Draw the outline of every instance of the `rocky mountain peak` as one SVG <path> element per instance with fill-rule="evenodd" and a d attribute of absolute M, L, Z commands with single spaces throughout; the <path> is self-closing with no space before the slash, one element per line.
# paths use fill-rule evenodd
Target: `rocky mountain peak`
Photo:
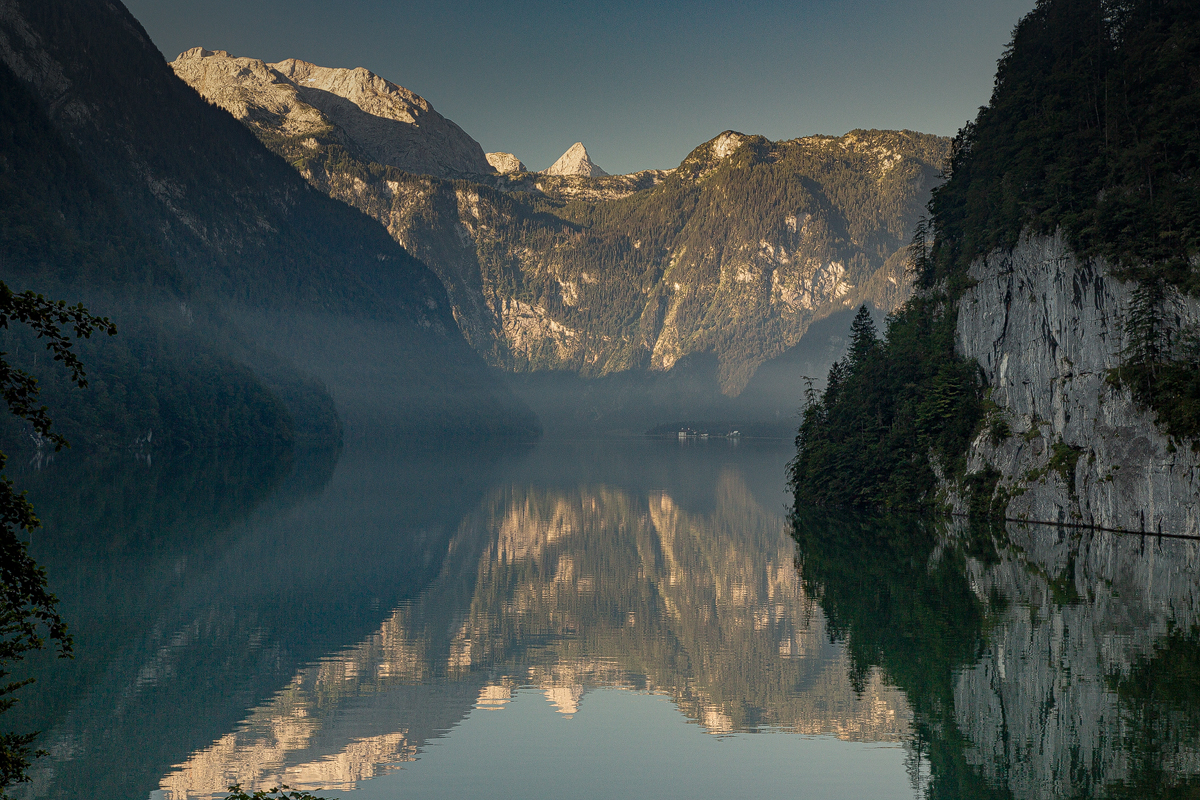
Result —
<path fill-rule="evenodd" d="M 226 51 L 221 50 L 215 51 L 211 51 L 201 47 L 194 47 L 180 54 L 176 60 L 194 59 L 203 58 L 214 56 L 218 56 L 224 58 L 229 58 L 230 54 Z"/>
<path fill-rule="evenodd" d="M 349 101 L 362 111 L 372 116 L 412 124 L 417 123 L 426 114 L 435 113 L 427 100 L 413 92 L 376 75 L 365 68 L 326 68 L 298 59 L 285 59 L 270 66 L 295 84 L 301 91 L 311 95 L 313 91 L 326 92 Z M 316 98 L 307 98 L 311 102 Z"/>
<path fill-rule="evenodd" d="M 733 131 L 726 130 L 710 142 L 712 157 L 718 160 L 722 159 L 733 153 L 748 137 L 746 135 Z"/>
<path fill-rule="evenodd" d="M 526 167 L 514 154 L 503 152 L 493 152 L 485 154 L 487 160 L 492 167 L 500 174 L 508 174 L 526 171 Z"/>
<path fill-rule="evenodd" d="M 599 177 L 609 175 L 592 161 L 584 145 L 580 142 L 576 142 L 550 167 L 542 172 L 547 175 L 579 175 L 591 177 Z"/>
<path fill-rule="evenodd" d="M 494 173 L 479 144 L 454 123 L 440 115 L 426 99 L 361 67 L 350 69 L 322 67 L 296 58 L 269 64 L 253 58 L 235 58 L 227 52 L 194 47 L 179 56 L 171 65 L 176 74 L 211 102 L 220 106 L 254 129 L 293 136 L 301 135 L 330 136 L 373 161 L 409 172 L 447 178 Z"/>

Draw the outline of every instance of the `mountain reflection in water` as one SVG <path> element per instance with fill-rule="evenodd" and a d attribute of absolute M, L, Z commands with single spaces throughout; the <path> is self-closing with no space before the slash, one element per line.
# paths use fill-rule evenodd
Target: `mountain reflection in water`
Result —
<path fill-rule="evenodd" d="M 402 604 L 365 641 L 299 671 L 282 693 L 254 711 L 237 729 L 194 756 L 161 782 L 166 798 L 211 797 L 229 785 L 315 787 L 341 792 L 417 757 L 429 739 L 453 728 L 475 709 L 503 709 L 521 687 L 535 687 L 564 716 L 586 713 L 586 692 L 602 686 L 666 694 L 691 719 L 713 734 L 773 728 L 861 741 L 902 741 L 911 719 L 902 696 L 872 675 L 858 693 L 851 684 L 844 649 L 831 643 L 819 610 L 801 588 L 783 505 L 781 457 L 768 458 L 776 470 L 764 500 L 755 497 L 739 464 L 714 453 L 692 454 L 699 463 L 666 465 L 670 483 L 687 482 L 704 507 L 691 511 L 674 500 L 671 489 L 648 476 L 630 476 L 617 456 L 607 484 L 601 475 L 562 475 L 562 467 L 588 456 L 547 445 L 560 477 L 546 481 L 554 466 L 534 463 L 517 479 L 493 487 L 465 517 L 447 547 L 446 561 L 437 579 L 415 600 Z"/>
<path fill-rule="evenodd" d="M 695 735 L 662 743 L 715 763 L 735 750 L 698 756 L 698 741 L 740 741 L 748 731 L 782 732 L 754 740 L 842 743 L 805 764 L 805 790 L 823 796 L 862 794 L 940 798 L 1188 796 L 1200 783 L 1200 648 L 1196 542 L 1040 527 L 981 530 L 909 520 L 786 514 L 784 488 L 787 446 L 709 441 L 542 442 L 536 447 L 413 452 L 401 443 L 279 461 L 263 454 L 103 469 L 59 464 L 27 478 L 48 528 L 33 544 L 78 631 L 80 656 L 71 664 L 40 663 L 37 691 L 9 718 L 46 731 L 40 743 L 52 751 L 17 797 L 216 798 L 232 783 L 390 796 L 412 786 L 443 794 L 450 779 L 485 768 L 454 747 L 487 720 L 509 720 L 497 735 L 548 725 L 523 698 L 541 694 L 549 715 L 579 731 L 591 713 L 625 726 L 650 717 L 612 717 L 614 689 L 663 697 Z M 873 790 L 850 785 L 875 769 Z M 538 777 L 516 775 L 517 789 Z M 616 747 L 609 739 L 582 747 Z"/>

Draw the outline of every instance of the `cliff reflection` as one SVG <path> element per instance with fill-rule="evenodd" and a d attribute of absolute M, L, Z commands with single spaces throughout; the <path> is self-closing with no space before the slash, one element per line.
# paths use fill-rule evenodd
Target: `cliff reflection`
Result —
<path fill-rule="evenodd" d="M 1195 578 L 1200 542 L 1018 525 L 983 533 L 959 527 L 935 530 L 914 522 L 811 518 L 797 520 L 795 529 L 805 585 L 819 600 L 835 636 L 848 642 L 852 677 L 876 667 L 905 693 L 914 710 L 914 732 L 922 760 L 928 764 L 922 790 L 928 797 L 1140 797 L 1188 794 L 1200 775 L 1200 642 L 1197 632 L 1200 588 Z"/>
<path fill-rule="evenodd" d="M 446 733 L 471 713 L 503 710 L 517 691 L 541 691 L 562 715 L 586 713 L 588 691 L 600 686 L 667 694 L 690 720 L 712 733 L 774 729 L 868 741 L 902 741 L 912 720 L 905 699 L 869 668 L 852 678 L 845 649 L 831 641 L 821 610 L 801 585 L 794 561 L 795 548 L 782 509 L 765 509 L 748 488 L 743 472 L 729 464 L 709 479 L 700 511 L 680 505 L 671 489 L 639 491 L 600 481 L 564 487 L 548 481 L 516 482 L 493 488 L 461 524 L 449 545 L 440 576 L 416 600 L 400 605 L 371 637 L 298 672 L 285 690 L 257 709 L 234 731 L 194 755 L 160 783 L 166 798 L 211 797 L 235 781 L 246 787 L 289 786 L 341 791 L 417 757 L 428 740 Z"/>

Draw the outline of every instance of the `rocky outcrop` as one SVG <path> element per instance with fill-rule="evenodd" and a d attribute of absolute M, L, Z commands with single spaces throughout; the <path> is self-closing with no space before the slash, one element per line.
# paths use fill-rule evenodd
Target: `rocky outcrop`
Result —
<path fill-rule="evenodd" d="M 583 200 L 589 202 L 601 202 L 621 199 L 661 184 L 675 171 L 651 169 L 620 175 L 607 175 L 600 177 L 591 177 L 583 175 L 549 175 L 545 173 L 534 173 L 525 177 L 524 181 L 511 187 L 539 193 L 555 200 Z"/>
<path fill-rule="evenodd" d="M 526 167 L 514 154 L 503 152 L 493 152 L 484 154 L 488 162 L 499 174 L 508 174 L 522 172 L 526 172 Z"/>
<path fill-rule="evenodd" d="M 581 142 L 576 142 L 548 168 L 542 172 L 547 175 L 580 175 L 588 177 L 603 177 L 609 174 L 592 162 L 586 149 Z"/>
<path fill-rule="evenodd" d="M 1127 390 L 1116 389 L 1106 381 L 1107 371 L 1119 365 L 1125 342 L 1123 324 L 1133 286 L 1112 277 L 1104 260 L 1079 260 L 1061 236 L 1025 237 L 1012 252 L 997 252 L 975 263 L 969 273 L 976 283 L 960 300 L 957 337 L 960 354 L 978 361 L 998 409 L 969 450 L 969 472 L 992 466 L 1001 474 L 999 490 L 1010 495 L 1007 514 L 1009 518 L 1068 523 L 1122 530 L 1200 535 L 1200 453 L 1161 434 L 1151 412 L 1135 403 Z M 1200 323 L 1200 303 L 1193 299 L 1176 299 L 1172 313 L 1175 326 L 1186 327 Z M 1011 435 L 996 437 L 1006 426 Z"/>
<path fill-rule="evenodd" d="M 222 107 L 255 130 L 272 135 L 304 138 L 336 128 L 344 145 L 367 160 L 413 173 L 449 177 L 495 172 L 479 145 L 455 124 L 438 114 L 425 99 L 362 68 L 344 69 L 321 67 L 295 58 L 269 64 L 254 58 L 237 58 L 224 51 L 212 51 L 197 47 L 182 53 L 170 67 L 205 98 Z"/>

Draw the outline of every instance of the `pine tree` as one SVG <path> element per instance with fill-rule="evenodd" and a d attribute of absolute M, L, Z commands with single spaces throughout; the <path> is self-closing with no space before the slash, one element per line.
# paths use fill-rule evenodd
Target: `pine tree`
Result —
<path fill-rule="evenodd" d="M 849 353 L 850 366 L 852 371 L 860 369 L 878 346 L 878 341 L 875 324 L 867 306 L 863 303 L 851 324 L 851 341 Z"/>

